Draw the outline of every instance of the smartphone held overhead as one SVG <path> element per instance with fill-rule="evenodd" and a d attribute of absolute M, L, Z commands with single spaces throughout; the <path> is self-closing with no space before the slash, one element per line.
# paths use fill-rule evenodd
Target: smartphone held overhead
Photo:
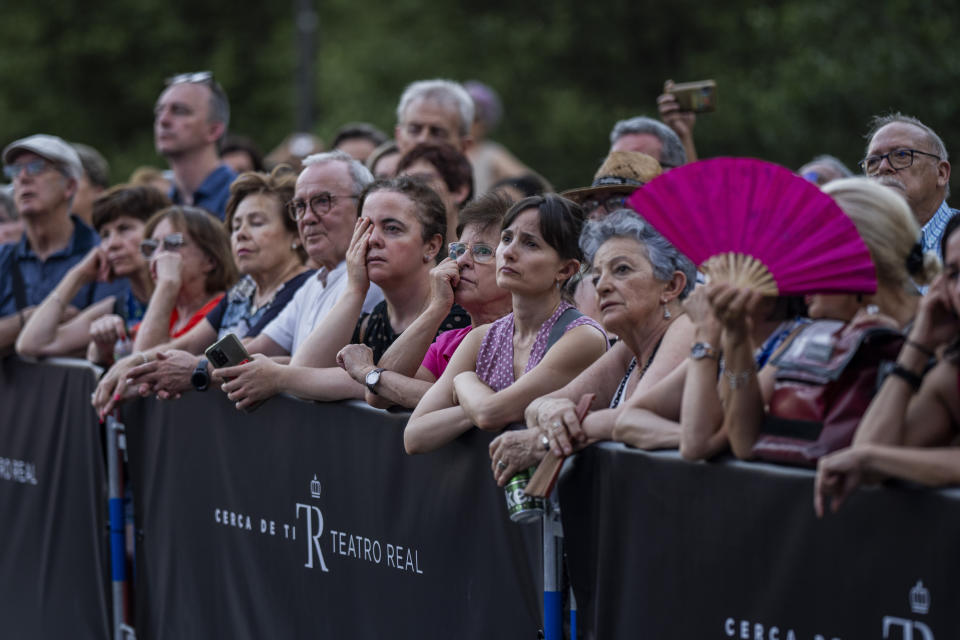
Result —
<path fill-rule="evenodd" d="M 674 97 L 681 111 L 688 111 L 696 113 L 712 112 L 716 110 L 717 102 L 717 89 L 715 80 L 705 80 L 699 81 L 673 84 L 670 92 Z"/>

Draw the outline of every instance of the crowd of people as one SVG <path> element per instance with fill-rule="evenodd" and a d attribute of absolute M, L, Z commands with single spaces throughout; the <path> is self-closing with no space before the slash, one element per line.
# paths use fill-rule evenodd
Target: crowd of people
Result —
<path fill-rule="evenodd" d="M 169 77 L 154 107 L 154 142 L 168 169 L 141 167 L 124 183 L 110 185 L 108 162 L 94 149 L 45 133 L 8 143 L 1 155 L 9 185 L 0 195 L 0 349 L 26 357 L 83 356 L 106 370 L 91 401 L 101 418 L 132 397 L 152 395 L 171 402 L 185 393 L 224 393 L 238 410 L 250 411 L 279 393 L 317 401 L 362 400 L 377 408 L 401 407 L 412 411 L 403 436 L 408 454 L 429 453 L 474 428 L 496 433 L 489 449 L 494 480 L 501 486 L 552 452 L 562 458 L 598 441 L 613 440 L 644 449 L 678 449 L 687 460 L 709 460 L 728 451 L 740 459 L 763 457 L 763 439 L 772 434 L 814 441 L 837 420 L 827 405 L 819 422 L 797 419 L 790 407 L 806 392 L 783 382 L 802 345 L 879 327 L 898 340 L 847 433 L 806 460 L 818 467 L 813 501 L 818 514 L 838 507 L 860 483 L 898 478 L 929 485 L 960 484 L 960 448 L 954 446 L 960 422 L 960 217 L 947 203 L 951 167 L 943 140 L 921 120 L 897 113 L 875 117 L 858 177 L 832 156 L 819 156 L 795 172 L 831 197 L 863 238 L 876 272 L 876 294 L 815 290 L 805 297 L 769 296 L 745 286 L 706 280 L 696 265 L 626 203 L 630 196 L 660 175 L 697 160 L 693 113 L 680 110 L 669 81 L 657 102 L 660 119 L 638 116 L 613 124 L 609 152 L 590 185 L 557 194 L 546 180 L 488 137 L 504 113 L 495 91 L 481 83 L 432 80 L 411 83 L 399 98 L 393 139 L 367 123 L 347 123 L 327 151 L 316 136 L 295 133 L 265 158 L 247 137 L 228 135 L 230 108 L 226 93 L 208 71 Z M 210 362 L 206 350 L 235 335 L 247 357 L 226 363 Z M 583 394 L 594 394 L 590 410 L 581 421 L 575 408 Z M 852 358 L 844 365 L 867 376 L 868 358 Z"/>

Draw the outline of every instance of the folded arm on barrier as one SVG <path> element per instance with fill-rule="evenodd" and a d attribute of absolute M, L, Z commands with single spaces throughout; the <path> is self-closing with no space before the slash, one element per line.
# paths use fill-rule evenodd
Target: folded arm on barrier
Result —
<path fill-rule="evenodd" d="M 364 389 L 340 368 L 317 368 L 280 364 L 261 354 L 251 355 L 251 361 L 241 365 L 219 369 L 216 375 L 226 381 L 220 386 L 231 401 L 236 403 L 238 409 L 245 410 L 279 393 L 286 393 L 308 400 L 329 401 L 362 398 Z"/>

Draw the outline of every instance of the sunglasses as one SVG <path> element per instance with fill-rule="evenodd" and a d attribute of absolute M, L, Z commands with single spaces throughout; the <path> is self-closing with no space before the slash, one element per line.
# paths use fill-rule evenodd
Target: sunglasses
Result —
<path fill-rule="evenodd" d="M 160 241 L 151 238 L 143 240 L 140 244 L 140 251 L 145 258 L 150 259 L 161 245 L 164 251 L 177 251 L 183 247 L 186 243 L 182 233 L 171 233 L 166 236 Z"/>
<path fill-rule="evenodd" d="M 183 73 L 172 76 L 166 79 L 166 86 L 185 83 L 206 84 L 213 84 L 213 75 L 211 71 L 202 71 L 198 72 Z"/>
<path fill-rule="evenodd" d="M 495 251 L 491 246 L 484 244 L 475 244 L 471 245 L 461 242 L 454 242 L 449 244 L 449 257 L 455 260 L 462 256 L 469 250 L 474 261 L 478 263 L 487 263 L 494 259 L 495 255 Z"/>
<path fill-rule="evenodd" d="M 4 173 L 7 179 L 11 181 L 18 177 L 25 170 L 27 175 L 33 177 L 41 174 L 52 166 L 49 162 L 40 158 L 38 158 L 28 162 L 11 164 L 4 167 Z"/>

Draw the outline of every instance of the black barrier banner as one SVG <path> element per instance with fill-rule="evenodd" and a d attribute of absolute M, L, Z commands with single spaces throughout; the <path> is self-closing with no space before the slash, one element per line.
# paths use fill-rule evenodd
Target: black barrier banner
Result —
<path fill-rule="evenodd" d="M 96 383 L 90 366 L 76 367 L 26 363 L 12 357 L 0 360 L 0 638 L 18 639 L 109 638 L 108 589 L 109 583 L 106 520 L 106 489 L 99 423 L 88 401 Z"/>
<path fill-rule="evenodd" d="M 676 454 L 649 454 L 609 444 L 588 448 L 569 463 L 560 480 L 560 497 L 570 575 L 587 638 L 792 640 L 854 640 L 871 639 L 924 640 L 960 638 L 957 568 L 960 564 L 960 493 L 885 487 L 859 490 L 838 514 L 817 521 L 812 506 L 812 472 L 743 462 L 687 464 Z"/>
<path fill-rule="evenodd" d="M 536 638 L 541 618 L 540 527 L 511 523 L 506 513 L 504 494 L 492 481 L 486 449 L 490 437 L 477 431 L 432 454 L 410 457 L 403 452 L 402 430 L 407 418 L 349 404 L 311 404 L 283 397 L 272 399 L 253 414 L 238 413 L 220 392 L 192 393 L 175 402 L 148 400 L 130 406 L 125 414 L 137 527 L 142 530 L 137 561 L 137 638 L 245 638 Z"/>

